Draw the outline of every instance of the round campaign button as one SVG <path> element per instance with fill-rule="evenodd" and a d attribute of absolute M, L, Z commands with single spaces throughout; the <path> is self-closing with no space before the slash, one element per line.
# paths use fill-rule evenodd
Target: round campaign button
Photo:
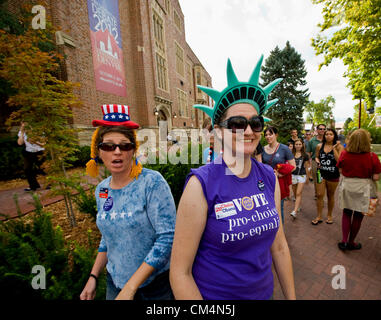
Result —
<path fill-rule="evenodd" d="M 265 185 L 263 181 L 261 180 L 259 180 L 258 183 L 258 187 L 260 191 L 263 191 L 265 187 Z"/>
<path fill-rule="evenodd" d="M 103 209 L 106 211 L 112 210 L 111 209 L 113 206 L 113 201 L 112 197 L 108 197 L 105 202 L 103 206 Z"/>

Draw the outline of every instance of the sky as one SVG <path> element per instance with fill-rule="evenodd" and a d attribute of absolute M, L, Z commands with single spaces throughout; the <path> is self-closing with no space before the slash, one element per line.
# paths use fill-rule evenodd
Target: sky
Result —
<path fill-rule="evenodd" d="M 226 67 L 227 59 L 230 58 L 238 79 L 247 82 L 261 54 L 264 54 L 264 60 L 277 45 L 282 50 L 288 40 L 305 62 L 307 73 L 306 80 L 310 95 L 309 99 L 317 103 L 331 94 L 336 101 L 333 113 L 336 122 L 343 122 L 349 117 L 353 117 L 354 106 L 359 100 L 353 100 L 350 91 L 346 86 L 348 80 L 342 76 L 347 69 L 340 60 L 334 59 L 328 67 L 324 67 L 318 72 L 318 66 L 323 60 L 323 56 L 316 56 L 310 41 L 319 33 L 318 23 L 323 23 L 322 6 L 312 4 L 311 0 L 179 0 L 184 16 L 186 40 L 212 78 L 213 88 L 222 91 L 226 86 Z"/>

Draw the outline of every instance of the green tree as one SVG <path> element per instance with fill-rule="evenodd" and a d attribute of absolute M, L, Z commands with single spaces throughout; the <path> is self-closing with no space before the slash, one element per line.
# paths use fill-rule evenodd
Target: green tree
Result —
<path fill-rule="evenodd" d="M 324 124 L 328 124 L 330 123 L 332 118 L 333 118 L 333 109 L 335 106 L 335 100 L 330 94 L 327 98 L 319 100 L 321 101 L 317 103 L 313 102 L 315 101 L 311 101 L 306 105 L 305 110 L 306 114 L 307 112 L 307 122 L 312 123 L 314 124 L 312 125 Z"/>
<path fill-rule="evenodd" d="M 348 117 L 345 122 L 343 128 L 345 136 L 349 131 L 349 127 L 348 129 L 349 123 L 350 123 L 354 120 L 350 117 Z"/>
<path fill-rule="evenodd" d="M 364 103 L 361 103 L 361 120 L 360 122 L 361 128 L 366 129 L 374 128 L 376 127 L 376 123 L 373 119 L 375 115 L 370 115 L 366 112 Z M 354 110 L 355 110 L 354 114 L 353 119 L 352 121 L 348 123 L 348 129 L 351 130 L 357 128 L 359 128 L 359 117 L 360 103 L 356 105 L 355 104 Z"/>
<path fill-rule="evenodd" d="M 281 50 L 277 47 L 271 51 L 270 56 L 266 59 L 263 67 L 261 76 L 264 86 L 268 84 L 276 78 L 283 78 L 283 81 L 278 84 L 270 94 L 269 100 L 277 98 L 280 100 L 268 111 L 267 116 L 272 119 L 272 124 L 278 128 L 280 136 L 283 137 L 289 136 L 290 129 L 296 129 L 301 132 L 303 124 L 303 110 L 307 103 L 309 94 L 307 89 L 301 89 L 306 86 L 305 78 L 307 74 L 303 60 L 298 52 L 290 45 L 288 40 L 286 46 Z"/>
<path fill-rule="evenodd" d="M 348 78 L 348 85 L 354 97 L 361 97 L 366 100 L 369 108 L 374 107 L 376 99 L 381 97 L 381 25 L 380 21 L 381 17 L 381 0 L 311 0 L 316 4 L 323 4 L 323 23 L 319 24 L 320 33 L 311 41 L 317 55 L 324 55 L 324 60 L 319 66 L 319 70 L 324 66 L 328 66 L 334 58 L 338 58 L 342 60 L 347 69 L 344 76 Z"/>
<path fill-rule="evenodd" d="M 9 33 L 16 34 L 21 34 L 25 31 L 25 27 L 20 21 L 16 15 L 8 11 L 5 5 L 7 0 L 0 0 L 0 29 L 5 30 Z M 17 92 L 8 81 L 0 76 L 0 107 L 2 111 L 0 114 L 0 130 L 5 132 L 5 128 L 1 128 L 4 124 L 6 120 L 9 116 L 11 112 L 6 107 L 6 102 L 9 98 L 9 96 L 13 95 Z M 0 57 L 0 62 L 1 64 L 2 57 Z"/>
<path fill-rule="evenodd" d="M 18 17 L 27 28 L 20 34 L 10 33 L 6 30 L 0 30 L 0 55 L 1 59 L 0 76 L 12 85 L 14 92 L 7 101 L 7 106 L 12 109 L 11 115 L 7 121 L 7 125 L 19 125 L 21 121 L 27 122 L 26 130 L 29 139 L 43 143 L 48 160 L 46 168 L 49 177 L 54 181 L 59 181 L 59 177 L 66 176 L 65 169 L 68 165 L 68 161 L 72 161 L 78 146 L 77 131 L 70 126 L 72 119 L 72 108 L 82 105 L 74 91 L 79 84 L 60 80 L 54 76 L 59 71 L 59 61 L 64 58 L 54 50 L 48 50 L 54 47 L 55 31 L 48 19 L 45 29 L 31 29 L 31 15 Z M 71 225 L 75 227 L 75 218 L 71 203 L 69 190 L 65 189 L 62 183 L 57 182 L 57 187 L 64 196 L 68 215 Z"/>

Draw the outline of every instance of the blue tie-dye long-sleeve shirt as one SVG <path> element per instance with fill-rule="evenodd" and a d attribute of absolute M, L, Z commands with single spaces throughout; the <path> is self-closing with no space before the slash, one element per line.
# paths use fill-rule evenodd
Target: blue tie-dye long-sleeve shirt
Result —
<path fill-rule="evenodd" d="M 98 185 L 95 192 L 98 211 L 96 222 L 102 236 L 98 251 L 107 253 L 108 262 L 106 267 L 111 276 L 116 287 L 121 289 L 142 263 L 145 262 L 155 268 L 153 274 L 143 283 L 142 288 L 151 282 L 155 276 L 169 269 L 169 263 L 174 233 L 176 213 L 175 203 L 168 184 L 159 172 L 144 168 L 138 179 L 121 189 L 113 189 L 109 187 L 111 176 L 104 180 Z"/>

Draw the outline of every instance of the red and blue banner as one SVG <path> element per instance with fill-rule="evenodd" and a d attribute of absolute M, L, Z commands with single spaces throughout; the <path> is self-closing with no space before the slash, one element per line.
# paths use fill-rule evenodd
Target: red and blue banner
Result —
<path fill-rule="evenodd" d="M 98 90 L 120 96 L 126 96 L 126 83 L 123 59 L 122 43 L 120 27 L 118 0 L 87 0 L 90 29 L 90 34 L 92 46 L 92 51 L 96 88 Z"/>

